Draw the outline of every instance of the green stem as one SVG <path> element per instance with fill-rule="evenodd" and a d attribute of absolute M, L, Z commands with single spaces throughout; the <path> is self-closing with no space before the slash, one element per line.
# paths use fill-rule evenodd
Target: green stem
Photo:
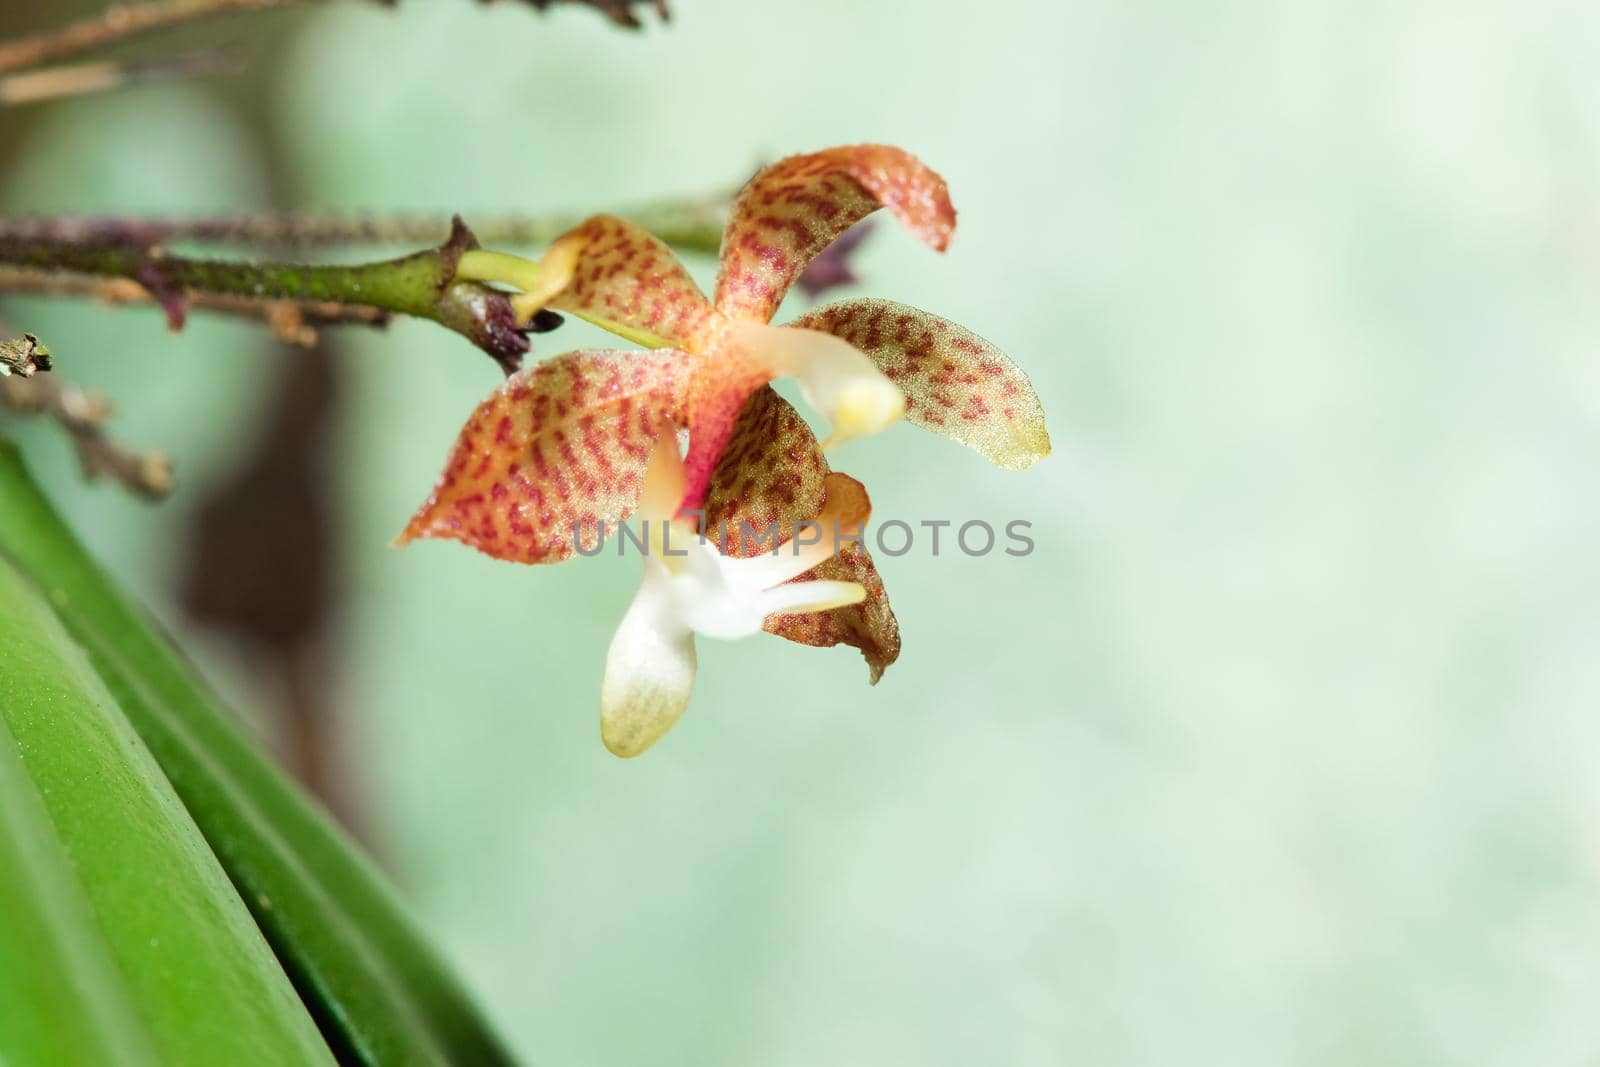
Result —
<path fill-rule="evenodd" d="M 506 295 L 477 283 L 454 280 L 460 254 L 477 246 L 470 232 L 458 222 L 450 240 L 440 247 L 389 260 L 356 265 L 323 265 L 212 260 L 172 255 L 157 246 L 111 235 L 103 239 L 71 240 L 45 235 L 0 235 L 0 263 L 26 268 L 67 271 L 101 277 L 130 279 L 145 287 L 162 304 L 174 329 L 184 323 L 185 293 L 194 291 L 262 301 L 330 302 L 432 320 L 466 337 L 494 358 L 510 374 L 531 347 Z"/>
<path fill-rule="evenodd" d="M 450 279 L 449 265 L 440 250 L 431 250 L 394 260 L 358 265 L 320 265 L 209 260 L 172 256 L 131 243 L 72 242 L 46 238 L 0 238 L 0 260 L 17 266 L 64 269 L 82 273 L 160 283 L 174 288 L 270 299 L 311 300 L 377 306 L 389 311 L 432 318 L 433 306 L 444 283 Z"/>

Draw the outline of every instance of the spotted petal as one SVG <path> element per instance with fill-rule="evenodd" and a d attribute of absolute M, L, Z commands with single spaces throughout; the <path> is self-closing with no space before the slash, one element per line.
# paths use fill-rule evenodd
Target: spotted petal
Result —
<path fill-rule="evenodd" d="M 556 562 L 571 557 L 576 543 L 591 552 L 602 542 L 604 532 L 626 518 L 637 504 L 642 474 L 663 426 L 684 423 L 687 355 L 674 349 L 656 351 L 590 350 L 571 352 L 528 368 L 509 379 L 476 409 L 457 438 L 435 490 L 409 523 L 397 544 L 420 538 L 453 538 L 496 558 L 526 563 Z"/>
<path fill-rule="evenodd" d="M 1022 470 L 1048 455 L 1051 449 L 1041 404 L 1028 378 L 1005 354 L 976 334 L 925 311 L 886 300 L 860 299 L 836 302 L 803 315 L 787 325 L 834 334 L 868 355 L 905 394 L 905 420 L 970 446 L 1005 469 Z"/>
<path fill-rule="evenodd" d="M 733 207 L 723 240 L 721 266 L 713 303 L 727 315 L 769 321 L 795 280 L 826 247 L 866 215 L 884 205 L 922 241 L 939 251 L 946 249 L 956 219 L 943 178 L 908 153 L 890 146 L 867 144 L 835 148 L 786 158 L 758 173 L 743 189 Z"/>
<path fill-rule="evenodd" d="M 686 464 L 688 477 L 682 507 L 687 510 L 701 510 L 714 471 L 735 431 L 741 414 L 752 393 L 776 377 L 793 377 L 808 401 L 829 419 L 831 434 L 824 447 L 882 430 L 902 416 L 905 401 L 898 387 L 860 350 L 830 334 L 751 321 L 725 322 L 711 348 L 700 356 L 694 373 L 689 408 L 690 443 Z"/>
<path fill-rule="evenodd" d="M 865 598 L 858 604 L 824 613 L 776 615 L 768 618 L 767 631 L 798 643 L 819 647 L 845 644 L 860 650 L 868 665 L 872 685 L 880 680 L 886 668 L 899 657 L 901 646 L 900 631 L 883 583 L 867 550 L 861 545 L 848 545 L 836 555 L 804 576 L 805 580 L 857 583 L 865 590 Z"/>
<path fill-rule="evenodd" d="M 571 278 L 548 306 L 572 313 L 647 347 L 695 348 L 713 315 L 713 309 L 670 248 L 648 231 L 629 220 L 597 214 L 558 240 L 542 260 L 555 271 Z"/>
<path fill-rule="evenodd" d="M 830 493 L 855 495 L 860 486 L 848 479 L 830 481 L 830 470 L 813 433 L 798 413 L 769 386 L 758 389 L 743 409 L 735 432 L 714 473 L 706 506 L 707 530 L 720 538 L 728 555 L 751 556 L 795 536 L 795 524 L 820 514 L 848 515 L 856 504 L 830 498 Z M 900 631 L 882 583 L 864 546 L 852 543 L 796 580 L 856 581 L 867 591 L 863 602 L 817 614 L 781 614 L 768 617 L 765 630 L 793 641 L 823 647 L 844 643 L 862 651 L 874 684 L 900 653 Z"/>
<path fill-rule="evenodd" d="M 714 473 L 737 429 L 740 417 L 750 396 L 774 377 L 774 371 L 760 355 L 724 330 L 724 335 L 711 352 L 697 357 L 687 405 L 690 436 L 685 460 L 687 480 L 681 507 L 689 511 L 702 510 Z"/>

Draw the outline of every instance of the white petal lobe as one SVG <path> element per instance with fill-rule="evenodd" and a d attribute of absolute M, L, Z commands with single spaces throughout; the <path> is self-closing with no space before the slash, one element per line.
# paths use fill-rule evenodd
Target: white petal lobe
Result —
<path fill-rule="evenodd" d="M 614 754 L 626 758 L 643 753 L 671 729 L 687 706 L 695 679 L 696 659 L 693 633 L 672 609 L 665 577 L 657 566 L 647 562 L 645 579 L 623 619 L 609 648 L 601 699 L 601 730 L 603 743 Z"/>

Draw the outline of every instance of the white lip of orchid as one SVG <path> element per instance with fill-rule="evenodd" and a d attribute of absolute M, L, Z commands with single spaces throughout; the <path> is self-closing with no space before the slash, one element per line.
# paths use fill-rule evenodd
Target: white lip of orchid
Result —
<path fill-rule="evenodd" d="M 774 375 L 795 378 L 806 400 L 829 420 L 832 432 L 822 446 L 827 449 L 852 439 L 877 433 L 902 418 L 905 410 L 904 394 L 869 357 L 842 339 L 819 331 L 738 320 L 729 326 L 729 339 L 764 362 Z"/>
<path fill-rule="evenodd" d="M 683 623 L 696 634 L 723 640 L 735 640 L 761 632 L 766 618 L 775 614 L 821 611 L 862 601 L 866 590 L 859 583 L 832 581 L 790 582 L 834 554 L 830 531 L 822 530 L 815 544 L 786 542 L 773 554 L 745 558 L 724 556 L 710 540 L 701 538 L 687 521 L 658 522 L 664 554 L 646 559 L 645 582 L 664 583 L 665 597 Z M 656 535 L 648 537 L 653 552 L 656 546 Z"/>
<path fill-rule="evenodd" d="M 813 529 L 819 536 L 794 537 L 773 554 L 742 558 L 725 556 L 687 522 L 673 517 L 686 481 L 675 435 L 664 434 L 646 471 L 638 512 L 647 548 L 641 585 L 609 648 L 601 699 L 601 733 L 607 749 L 626 758 L 643 753 L 671 728 L 687 706 L 696 670 L 695 634 L 731 641 L 760 632 L 769 615 L 817 612 L 861 602 L 867 593 L 860 583 L 828 580 L 791 581 L 835 554 L 840 544 L 839 530 Z"/>

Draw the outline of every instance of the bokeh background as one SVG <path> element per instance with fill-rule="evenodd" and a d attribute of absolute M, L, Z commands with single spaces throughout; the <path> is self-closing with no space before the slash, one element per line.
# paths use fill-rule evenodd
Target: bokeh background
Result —
<path fill-rule="evenodd" d="M 542 570 L 495 563 L 450 543 L 388 549 L 496 369 L 457 338 L 425 323 L 336 337 L 340 416 L 306 453 L 323 464 L 332 610 L 319 682 L 349 814 L 516 1046 L 538 1064 L 1593 1064 L 1600 1055 L 1600 626 L 1599 365 L 1600 11 L 1585 2 L 1387 2 L 754 3 L 677 0 L 674 22 L 629 36 L 588 11 L 409 0 L 397 14 L 351 2 L 237 23 L 255 61 L 248 76 L 5 112 L 0 201 L 7 210 L 195 213 L 274 206 L 481 213 L 597 210 L 723 188 L 778 154 L 868 139 L 906 145 L 946 174 L 962 216 L 952 251 L 939 258 L 882 222 L 859 256 L 860 290 L 936 310 L 999 343 L 1029 371 L 1045 403 L 1057 454 L 1021 475 L 908 426 L 846 447 L 835 462 L 869 484 L 879 518 L 1031 520 L 1038 551 L 1025 559 L 914 552 L 879 562 L 905 632 L 905 655 L 874 690 L 857 655 L 763 639 L 703 646 L 699 690 L 684 722 L 641 761 L 615 761 L 597 742 L 597 688 L 607 642 L 637 579 L 637 561 L 599 558 Z M 267 739 L 287 685 L 272 666 L 179 607 L 198 509 L 248 459 L 292 356 L 254 330 L 200 317 L 174 338 L 151 312 L 13 300 L 2 314 L 47 338 L 63 372 L 118 401 L 120 436 L 173 454 L 183 488 L 160 508 L 78 481 L 66 444 L 46 427 L 18 427 L 30 459 L 99 554 L 181 634 Z M 58 21 L 74 4 L 10 4 L 14 25 Z M 599 339 L 575 323 L 539 342 L 545 355 Z"/>

